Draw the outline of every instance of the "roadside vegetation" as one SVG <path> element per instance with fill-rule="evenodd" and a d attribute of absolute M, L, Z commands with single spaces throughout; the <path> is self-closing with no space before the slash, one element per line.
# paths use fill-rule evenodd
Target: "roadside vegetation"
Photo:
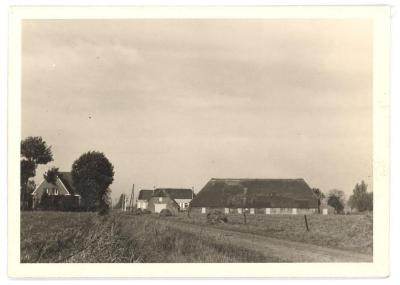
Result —
<path fill-rule="evenodd" d="M 372 255 L 372 214 L 348 215 L 312 215 L 308 216 L 310 231 L 306 231 L 303 216 L 267 215 L 249 215 L 245 225 L 241 215 L 229 215 L 227 222 L 219 223 L 209 223 L 206 216 L 201 214 L 188 216 L 184 213 L 176 216 L 161 216 L 153 214 L 143 215 L 136 215 L 135 213 L 114 211 L 108 215 L 102 216 L 93 212 L 69 212 L 36 211 L 21 213 L 21 263 L 48 263 L 59 262 L 63 263 L 80 262 L 120 262 L 125 263 L 142 262 L 289 262 L 289 261 L 266 256 L 237 244 L 227 243 L 222 239 L 215 239 L 204 236 L 186 230 L 186 224 L 190 223 L 211 227 L 240 232 L 249 233 L 286 240 L 296 241 Z M 174 228 L 169 227 L 166 220 L 174 223 Z"/>
<path fill-rule="evenodd" d="M 144 262 L 276 262 L 281 260 L 264 256 L 254 251 L 242 248 L 238 245 L 227 244 L 220 240 L 207 239 L 175 228 L 173 229 L 162 223 L 162 219 L 170 219 L 171 217 L 158 218 L 151 215 L 129 215 L 122 213 L 114 213 L 104 216 L 89 212 L 21 212 L 21 263 L 51 263 L 56 262 L 67 263 L 76 262 L 95 263 L 104 262 L 108 263 L 115 262 L 121 263 Z"/>

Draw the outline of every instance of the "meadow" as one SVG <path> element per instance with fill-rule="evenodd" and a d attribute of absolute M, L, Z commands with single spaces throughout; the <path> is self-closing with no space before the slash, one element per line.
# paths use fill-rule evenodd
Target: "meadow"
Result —
<path fill-rule="evenodd" d="M 309 231 L 307 231 L 303 215 L 264 215 L 260 214 L 254 215 L 247 214 L 245 225 L 243 215 L 237 214 L 228 214 L 228 222 L 215 225 L 208 225 L 206 215 L 202 214 L 188 214 L 181 213 L 181 214 L 171 218 L 177 221 L 185 223 L 193 223 L 211 226 L 234 231 L 249 233 L 281 239 L 307 243 L 327 247 L 352 251 L 372 255 L 373 253 L 373 217 L 371 213 L 356 215 L 318 215 L 320 214 L 307 215 Z"/>
<path fill-rule="evenodd" d="M 310 231 L 306 230 L 303 216 L 267 215 L 249 215 L 244 225 L 242 215 L 228 215 L 228 223 L 211 225 L 207 223 L 206 215 L 188 215 L 184 213 L 171 217 L 160 217 L 154 214 L 137 216 L 127 212 L 119 212 L 115 211 L 105 216 L 100 216 L 96 213 L 72 212 L 33 211 L 21 213 L 21 262 L 25 263 L 104 262 L 119 262 L 123 263 L 142 262 L 274 262 L 291 261 L 263 255 L 256 250 L 251 250 L 238 244 L 227 243 L 222 239 L 215 239 L 199 235 L 185 229 L 191 224 L 202 225 L 205 229 L 211 227 L 287 240 L 298 241 L 311 244 L 363 253 L 372 255 L 372 215 L 327 216 L 317 215 L 308 216 Z"/>
<path fill-rule="evenodd" d="M 196 235 L 168 227 L 162 223 L 162 219 L 157 220 L 149 216 L 137 216 L 115 213 L 105 216 L 100 216 L 94 213 L 54 212 L 47 211 L 43 212 L 21 212 L 21 263 L 49 263 L 82 262 L 92 263 L 105 262 L 109 263 L 114 262 L 124 263 L 143 262 L 277 262 L 279 259 L 266 257 L 254 251 L 227 244 L 217 240 L 203 239 Z"/>

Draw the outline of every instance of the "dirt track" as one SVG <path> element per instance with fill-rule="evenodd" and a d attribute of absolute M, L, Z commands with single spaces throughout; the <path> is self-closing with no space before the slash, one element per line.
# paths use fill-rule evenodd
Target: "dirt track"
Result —
<path fill-rule="evenodd" d="M 266 256 L 278 258 L 284 262 L 373 262 L 372 256 L 364 254 L 318 246 L 304 243 L 277 239 L 253 234 L 220 229 L 215 227 L 205 226 L 180 222 L 164 219 L 162 223 L 166 223 L 171 227 L 175 227 L 180 230 L 184 230 L 199 235 L 226 243 L 228 243 L 259 252 Z"/>

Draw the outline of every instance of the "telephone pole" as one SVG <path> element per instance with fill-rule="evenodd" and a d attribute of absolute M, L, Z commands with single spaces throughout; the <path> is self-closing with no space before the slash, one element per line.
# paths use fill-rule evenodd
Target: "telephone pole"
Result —
<path fill-rule="evenodd" d="M 133 183 L 132 188 L 131 194 L 130 196 L 129 207 L 130 211 L 133 211 L 134 205 L 134 185 Z"/>

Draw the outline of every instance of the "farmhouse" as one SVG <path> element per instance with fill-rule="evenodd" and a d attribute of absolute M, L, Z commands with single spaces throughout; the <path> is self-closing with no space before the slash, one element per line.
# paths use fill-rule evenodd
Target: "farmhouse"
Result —
<path fill-rule="evenodd" d="M 225 213 L 242 213 L 247 210 L 250 214 L 306 214 L 317 212 L 318 206 L 318 201 L 311 189 L 303 179 L 220 179 L 212 178 L 201 190 L 192 201 L 190 205 L 191 211 L 205 214 L 212 209 L 217 209 Z"/>
<path fill-rule="evenodd" d="M 141 189 L 139 193 L 137 203 L 137 208 L 143 209 L 147 209 L 148 207 L 148 202 L 151 198 L 153 194 L 153 190 L 149 190 Z"/>
<path fill-rule="evenodd" d="M 194 193 L 192 189 L 180 188 L 158 188 L 154 190 L 140 190 L 137 203 L 137 207 L 143 209 L 147 209 L 155 213 L 159 213 L 163 209 L 168 209 L 174 212 L 184 211 L 188 209 L 190 203 L 194 197 Z"/>
<path fill-rule="evenodd" d="M 32 193 L 32 208 L 47 208 L 57 210 L 74 210 L 79 208 L 81 203 L 81 198 L 79 194 L 73 185 L 72 176 L 70 172 L 60 172 L 57 177 L 54 184 L 49 182 L 44 179 Z"/>

